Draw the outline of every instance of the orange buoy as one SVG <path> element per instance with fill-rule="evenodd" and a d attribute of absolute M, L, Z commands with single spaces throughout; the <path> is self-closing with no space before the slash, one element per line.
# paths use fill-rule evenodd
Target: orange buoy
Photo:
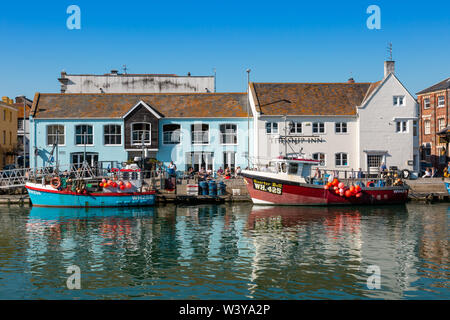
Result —
<path fill-rule="evenodd" d="M 51 183 L 50 183 L 53 188 L 58 189 L 61 185 L 61 179 L 58 177 L 54 177 L 51 179 Z"/>
<path fill-rule="evenodd" d="M 127 182 L 125 186 L 126 186 L 126 188 L 130 189 L 132 186 L 133 185 L 129 182 Z"/>
<path fill-rule="evenodd" d="M 362 193 L 360 192 L 356 194 L 357 199 L 358 198 L 362 196 Z"/>
<path fill-rule="evenodd" d="M 339 182 L 337 178 L 336 178 L 332 181 L 332 185 L 334 186 L 338 186 Z"/>
<path fill-rule="evenodd" d="M 357 193 L 361 191 L 362 190 L 361 186 L 357 185 L 355 188 L 355 192 Z"/>
<path fill-rule="evenodd" d="M 342 182 L 341 181 L 338 185 L 339 188 L 342 189 L 345 187 L 344 183 Z"/>
<path fill-rule="evenodd" d="M 123 190 L 125 189 L 125 187 L 122 183 L 122 185 L 120 185 L 120 189 Z"/>
<path fill-rule="evenodd" d="M 345 196 L 347 197 L 351 197 L 353 194 L 350 190 L 346 190 L 345 192 Z"/>
<path fill-rule="evenodd" d="M 349 190 L 351 193 L 355 193 L 355 188 L 352 184 L 352 186 L 350 186 Z"/>
<path fill-rule="evenodd" d="M 329 185 L 328 184 L 324 186 L 324 189 L 327 190 L 329 189 Z"/>

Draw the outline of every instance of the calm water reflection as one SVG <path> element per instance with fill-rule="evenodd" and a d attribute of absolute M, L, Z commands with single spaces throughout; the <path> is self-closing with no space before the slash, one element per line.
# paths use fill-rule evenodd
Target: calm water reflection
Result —
<path fill-rule="evenodd" d="M 388 207 L 338 208 L 254 207 L 246 205 L 235 205 L 184 207 L 169 206 L 153 208 L 105 209 L 42 209 L 0 208 L 0 299 L 128 299 L 132 298 L 153 299 L 331 299 L 364 298 L 412 299 L 449 299 L 448 220 L 450 208 L 446 205 L 415 205 Z M 81 290 L 68 290 L 66 268 L 75 264 L 81 268 Z M 367 289 L 367 268 L 372 264 L 381 268 L 381 290 Z"/>

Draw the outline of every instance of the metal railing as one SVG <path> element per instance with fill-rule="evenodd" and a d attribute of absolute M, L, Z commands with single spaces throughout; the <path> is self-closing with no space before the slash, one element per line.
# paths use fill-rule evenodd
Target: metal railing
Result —
<path fill-rule="evenodd" d="M 29 168 L 24 168 L 0 171 L 0 189 L 10 189 L 24 187 L 28 181 L 41 182 L 43 178 L 57 176 L 66 177 L 70 177 L 74 179 L 99 179 L 107 177 L 129 178 L 121 175 L 126 173 L 123 173 L 109 169 L 94 167 L 87 165 L 78 166 L 74 165 L 61 165 L 57 168 L 53 167 Z M 156 170 L 140 171 L 137 176 L 132 178 L 144 179 L 159 178 L 167 178 L 168 176 L 167 172 L 163 169 L 161 170 Z"/>

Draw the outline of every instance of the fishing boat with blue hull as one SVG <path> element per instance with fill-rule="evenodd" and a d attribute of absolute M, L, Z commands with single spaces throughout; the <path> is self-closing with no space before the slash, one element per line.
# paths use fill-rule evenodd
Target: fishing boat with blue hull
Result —
<path fill-rule="evenodd" d="M 151 206 L 155 204 L 156 196 L 156 191 L 143 188 L 140 169 L 122 169 L 115 171 L 110 177 L 82 178 L 74 178 L 55 175 L 52 177 L 42 177 L 41 181 L 31 181 L 25 184 L 33 206 L 44 207 L 114 207 L 137 206 Z"/>

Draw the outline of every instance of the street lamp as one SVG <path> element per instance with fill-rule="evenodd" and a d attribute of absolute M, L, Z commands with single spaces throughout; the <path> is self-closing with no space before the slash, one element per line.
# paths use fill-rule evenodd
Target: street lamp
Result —
<path fill-rule="evenodd" d="M 247 74 L 247 166 L 248 170 L 250 168 L 249 159 L 250 153 L 249 155 L 250 143 L 250 137 L 249 139 L 250 134 L 249 117 L 249 93 L 250 93 L 249 89 L 250 75 L 251 69 L 248 69 L 246 70 Z"/>

